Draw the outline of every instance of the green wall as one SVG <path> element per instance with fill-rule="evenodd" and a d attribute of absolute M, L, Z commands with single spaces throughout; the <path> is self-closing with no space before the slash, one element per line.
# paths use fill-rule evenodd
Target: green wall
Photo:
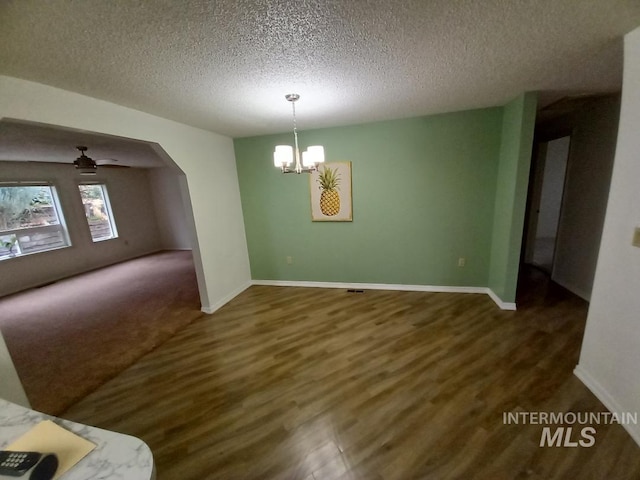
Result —
<path fill-rule="evenodd" d="M 507 104 L 504 108 L 497 186 L 495 200 L 495 212 L 493 226 L 489 287 L 505 302 L 515 302 L 526 202 L 537 101 L 536 94 L 526 93 Z"/>
<path fill-rule="evenodd" d="M 494 224 L 494 209 L 496 205 L 496 184 L 505 146 L 502 136 L 512 133 L 503 127 L 503 108 L 492 108 L 401 120 L 299 132 L 301 150 L 312 144 L 324 145 L 327 161 L 352 161 L 353 222 L 311 222 L 308 175 L 282 174 L 273 166 L 272 153 L 276 144 L 293 144 L 293 133 L 236 139 L 234 143 L 251 268 L 252 278 L 258 280 L 273 280 L 466 286 L 488 286 L 493 236 L 499 233 Z M 461 268 L 456 265 L 459 257 L 466 257 L 466 266 Z M 286 256 L 293 256 L 293 264 L 287 264 Z"/>

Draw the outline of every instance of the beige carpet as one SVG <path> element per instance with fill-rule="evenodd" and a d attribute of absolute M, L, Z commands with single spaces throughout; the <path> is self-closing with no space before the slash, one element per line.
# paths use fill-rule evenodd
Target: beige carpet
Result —
<path fill-rule="evenodd" d="M 125 262 L 90 272 L 49 285 L 0 299 L 0 328 L 33 408 L 46 413 L 58 415 L 71 405 L 125 369 L 142 356 L 171 337 L 175 332 L 201 316 L 199 297 L 191 251 L 166 251 Z"/>

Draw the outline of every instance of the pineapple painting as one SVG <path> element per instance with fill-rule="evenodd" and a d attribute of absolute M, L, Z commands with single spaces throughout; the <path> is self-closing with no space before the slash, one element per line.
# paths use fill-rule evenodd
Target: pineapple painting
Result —
<path fill-rule="evenodd" d="M 340 176 L 337 168 L 333 170 L 325 165 L 323 171 L 319 173 L 317 182 L 318 182 L 322 191 L 320 198 L 320 208 L 322 213 L 327 216 L 334 216 L 338 214 L 340 210 L 340 196 L 338 192 L 339 188 Z"/>
<path fill-rule="evenodd" d="M 316 171 L 312 172 L 310 179 L 311 211 L 313 221 L 352 221 L 351 165 L 351 162 L 333 162 L 324 164 Z"/>

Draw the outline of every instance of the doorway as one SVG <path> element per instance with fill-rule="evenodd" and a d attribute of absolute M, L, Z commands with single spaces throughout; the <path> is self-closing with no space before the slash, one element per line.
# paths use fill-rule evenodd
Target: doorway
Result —
<path fill-rule="evenodd" d="M 553 271 L 559 223 L 562 205 L 571 138 L 567 135 L 559 138 L 538 144 L 538 153 L 534 173 L 531 212 L 529 227 L 530 236 L 528 241 L 525 262 L 531 264 L 552 276 Z"/>

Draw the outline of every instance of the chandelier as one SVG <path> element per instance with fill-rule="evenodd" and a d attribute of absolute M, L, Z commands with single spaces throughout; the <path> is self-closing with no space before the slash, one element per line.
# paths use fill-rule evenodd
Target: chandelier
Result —
<path fill-rule="evenodd" d="M 293 130 L 295 147 L 288 145 L 277 145 L 274 152 L 274 162 L 275 166 L 281 168 L 282 173 L 309 173 L 317 170 L 319 165 L 324 162 L 324 150 L 323 146 L 310 146 L 301 155 L 299 149 L 298 144 L 295 109 L 295 103 L 301 96 L 297 94 L 287 94 L 285 97 L 287 101 L 291 102 L 293 111 Z M 289 166 L 294 163 L 292 167 Z"/>

